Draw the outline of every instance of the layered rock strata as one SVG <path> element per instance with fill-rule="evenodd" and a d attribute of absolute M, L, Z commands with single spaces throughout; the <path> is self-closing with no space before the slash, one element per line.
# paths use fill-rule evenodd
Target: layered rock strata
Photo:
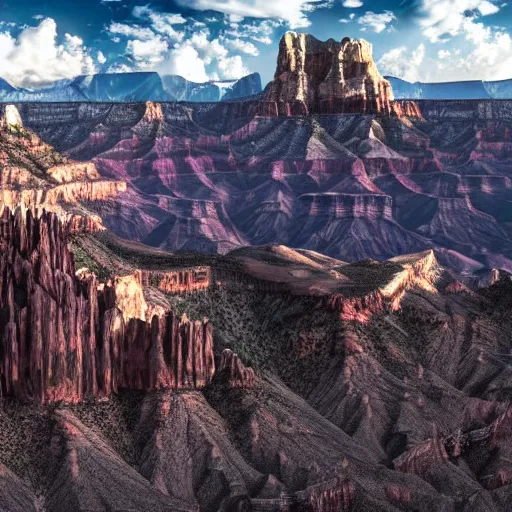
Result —
<path fill-rule="evenodd" d="M 281 105 L 281 109 L 291 109 L 295 115 L 305 115 L 315 113 L 348 113 L 350 112 L 391 114 L 393 97 L 390 83 L 380 75 L 372 56 L 372 45 L 363 40 L 352 40 L 345 38 L 340 42 L 330 39 L 324 43 L 310 35 L 287 32 L 280 42 L 275 78 L 267 90 L 267 100 Z"/>
<path fill-rule="evenodd" d="M 36 217 L 29 209 L 24 215 L 19 208 L 15 213 L 5 209 L 0 220 L 0 242 L 1 246 L 0 269 L 0 395 L 37 400 L 43 403 L 59 401 L 76 402 L 88 396 L 103 397 L 124 387 L 135 389 L 179 388 L 194 389 L 203 387 L 213 378 L 214 368 L 212 327 L 207 321 L 191 321 L 161 307 L 153 308 L 144 299 L 139 276 L 119 278 L 104 285 L 98 285 L 96 275 L 83 271 L 76 275 L 73 255 L 68 249 L 65 228 L 55 214 L 45 212 Z"/>

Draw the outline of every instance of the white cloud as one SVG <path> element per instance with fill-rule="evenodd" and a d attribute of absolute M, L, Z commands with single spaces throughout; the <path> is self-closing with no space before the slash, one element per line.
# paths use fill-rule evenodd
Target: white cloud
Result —
<path fill-rule="evenodd" d="M 179 31 L 174 28 L 174 25 L 182 25 L 188 22 L 181 14 L 165 13 L 161 13 L 153 10 L 148 6 L 140 6 L 134 8 L 133 11 L 134 16 L 140 19 L 144 19 L 150 21 L 153 30 L 170 38 L 177 41 L 182 41 L 186 35 L 183 31 Z"/>
<path fill-rule="evenodd" d="M 247 38 L 263 44 L 269 45 L 273 42 L 272 37 L 276 28 L 283 25 L 282 21 L 268 19 L 270 20 L 256 21 L 252 23 L 248 23 L 235 27 L 231 30 L 225 31 L 225 34 L 238 38 Z"/>
<path fill-rule="evenodd" d="M 221 78 L 227 80 L 233 80 L 238 79 L 244 76 L 249 74 L 249 70 L 244 66 L 242 59 L 239 55 L 230 57 L 224 58 L 219 59 L 217 67 L 220 73 Z"/>
<path fill-rule="evenodd" d="M 115 63 L 111 65 L 110 65 L 107 70 L 106 72 L 109 73 L 128 73 L 133 71 L 133 68 L 125 63 Z"/>
<path fill-rule="evenodd" d="M 258 56 L 259 52 L 257 48 L 253 43 L 239 39 L 241 38 L 233 39 L 223 38 L 222 40 L 225 45 L 230 48 L 237 51 L 253 56 Z"/>
<path fill-rule="evenodd" d="M 221 43 L 219 39 L 209 40 L 210 33 L 208 29 L 205 29 L 193 34 L 184 44 L 192 47 L 197 50 L 206 65 L 210 65 L 215 59 L 224 58 L 228 56 L 228 51 Z"/>
<path fill-rule="evenodd" d="M 409 81 L 438 82 L 482 79 L 483 80 L 498 80 L 510 78 L 512 66 L 512 37 L 507 33 L 467 19 L 462 28 L 465 38 L 470 44 L 464 48 L 448 49 L 441 49 L 431 57 L 427 57 L 425 48 L 422 44 L 415 51 L 410 52 L 404 47 L 395 48 L 381 57 L 377 64 L 382 73 L 399 77 Z"/>
<path fill-rule="evenodd" d="M 311 24 L 307 18 L 307 13 L 317 8 L 331 6 L 332 0 L 176 0 L 184 7 L 200 10 L 212 10 L 240 17 L 235 19 L 250 17 L 255 18 L 275 18 L 283 20 L 292 28 L 304 28 Z"/>
<path fill-rule="evenodd" d="M 25 27 L 15 39 L 9 32 L 0 33 L 0 68 L 2 77 L 15 86 L 34 87 L 44 86 L 56 80 L 73 77 L 82 74 L 88 74 L 96 71 L 96 65 L 88 49 L 80 38 L 66 33 L 63 42 L 59 44 L 57 40 L 57 26 L 54 20 L 46 17 L 37 27 Z"/>
<path fill-rule="evenodd" d="M 377 33 L 384 31 L 389 24 L 397 18 L 392 11 L 387 10 L 383 12 L 378 14 L 371 11 L 366 12 L 363 16 L 359 17 L 358 22 L 359 24 L 363 25 L 364 29 L 368 28 L 372 30 Z"/>
<path fill-rule="evenodd" d="M 184 24 L 188 21 L 181 14 L 165 13 L 160 13 L 151 9 L 149 6 L 137 6 L 139 7 L 134 7 L 133 12 L 134 16 L 141 18 L 148 18 L 152 20 L 159 20 L 172 25 L 178 24 Z"/>
<path fill-rule="evenodd" d="M 97 54 L 97 60 L 99 64 L 105 64 L 107 60 L 105 56 L 102 51 L 98 51 Z"/>
<path fill-rule="evenodd" d="M 475 18 L 479 16 L 486 16 L 497 13 L 500 10 L 499 6 L 488 0 L 421 0 L 420 11 L 421 16 L 420 23 L 423 30 L 423 34 L 432 42 L 444 42 L 462 32 L 467 21 Z"/>
<path fill-rule="evenodd" d="M 363 6 L 363 2 L 360 0 L 344 0 L 343 3 L 343 7 L 348 8 L 359 8 Z"/>
<path fill-rule="evenodd" d="M 132 40 L 128 41 L 126 50 L 138 64 L 141 68 L 151 69 L 156 65 L 160 63 L 165 59 L 165 55 L 169 49 L 168 43 L 158 36 L 150 40 L 141 41 L 139 40 Z"/>
<path fill-rule="evenodd" d="M 128 66 L 132 71 L 145 70 L 154 70 L 164 74 L 176 74 L 195 82 L 203 82 L 213 79 L 235 79 L 249 73 L 241 54 L 255 56 L 259 55 L 259 50 L 252 41 L 270 43 L 273 30 L 283 23 L 275 20 L 260 20 L 245 24 L 241 24 L 243 17 L 233 13 L 225 15 L 224 22 L 230 29 L 221 29 L 215 39 L 205 23 L 192 18 L 186 19 L 179 14 L 160 12 L 156 11 L 149 6 L 138 6 L 131 11 L 138 24 L 112 23 L 108 29 L 111 39 L 121 36 L 127 38 L 126 49 L 127 58 L 125 63 L 114 63 L 109 67 L 110 71 L 125 71 Z"/>
<path fill-rule="evenodd" d="M 191 81 L 201 83 L 209 80 L 208 74 L 206 73 L 204 61 L 200 57 L 196 49 L 189 45 L 184 45 L 171 51 L 165 61 L 159 69 L 163 74 L 178 75 L 183 77 Z"/>
<path fill-rule="evenodd" d="M 231 14 L 230 13 L 229 18 L 230 23 L 239 23 L 243 21 L 244 18 L 245 17 L 237 14 Z"/>
<path fill-rule="evenodd" d="M 147 27 L 141 27 L 137 25 L 132 25 L 115 22 L 112 22 L 107 30 L 110 35 L 120 35 L 126 37 L 133 38 L 141 40 L 148 40 L 152 39 L 155 35 L 151 29 Z"/>
<path fill-rule="evenodd" d="M 446 43 L 453 38 L 458 38 L 452 47 L 437 50 L 434 58 L 428 57 L 420 65 L 412 59 L 405 48 L 396 48 L 381 58 L 380 63 L 385 73 L 393 74 L 408 79 L 412 78 L 423 81 L 451 81 L 477 79 L 495 80 L 510 78 L 512 66 L 512 38 L 504 29 L 484 24 L 478 20 L 482 17 L 496 14 L 504 4 L 499 4 L 489 0 L 421 0 L 421 16 L 419 23 L 424 35 L 433 43 Z"/>
<path fill-rule="evenodd" d="M 483 16 L 484 16 L 490 15 L 498 13 L 500 9 L 501 8 L 487 0 L 484 0 L 478 5 L 478 9 Z"/>
<path fill-rule="evenodd" d="M 341 23 L 349 23 L 355 19 L 356 15 L 353 13 L 351 13 L 348 18 L 343 18 L 338 21 Z"/>
<path fill-rule="evenodd" d="M 420 81 L 421 77 L 420 68 L 424 61 L 426 49 L 424 45 L 420 44 L 416 49 L 410 51 L 404 46 L 393 49 L 382 56 L 377 63 L 379 70 L 383 75 L 391 75 L 411 82 Z"/>

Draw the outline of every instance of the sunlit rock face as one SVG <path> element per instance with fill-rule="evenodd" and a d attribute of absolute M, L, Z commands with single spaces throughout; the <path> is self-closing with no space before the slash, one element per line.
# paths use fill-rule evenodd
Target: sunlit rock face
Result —
<path fill-rule="evenodd" d="M 266 100 L 275 102 L 279 105 L 289 105 L 297 114 L 347 112 L 391 114 L 393 97 L 390 83 L 380 75 L 372 56 L 372 45 L 364 40 L 352 40 L 346 38 L 339 42 L 332 39 L 322 42 L 308 34 L 298 34 L 290 31 L 281 39 L 274 81 L 268 86 Z"/>
<path fill-rule="evenodd" d="M 14 105 L 5 105 L 4 107 L 0 107 L 0 128 L 6 128 L 9 130 L 15 129 L 16 127 L 21 128 L 23 125 L 20 115 L 17 109 Z"/>
<path fill-rule="evenodd" d="M 3 313 L 0 336 L 1 355 L 0 362 L 0 397 L 15 397 L 21 399 L 32 399 L 45 403 L 58 401 L 77 402 L 87 397 L 106 397 L 122 388 L 149 390 L 163 388 L 197 389 L 203 387 L 212 379 L 215 367 L 213 353 L 213 332 L 207 320 L 195 321 L 161 308 L 152 308 L 146 303 L 138 275 L 121 277 L 100 286 L 95 275 L 82 269 L 76 276 L 74 258 L 69 249 L 65 226 L 55 214 L 45 212 L 36 218 L 29 209 L 24 214 L 20 208 L 14 214 L 6 207 L 1 217 L 0 236 L 0 307 Z"/>

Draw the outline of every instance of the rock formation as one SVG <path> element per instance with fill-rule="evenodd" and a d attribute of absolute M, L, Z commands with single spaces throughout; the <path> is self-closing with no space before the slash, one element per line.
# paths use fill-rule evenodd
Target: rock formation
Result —
<path fill-rule="evenodd" d="M 29 210 L 24 214 L 20 208 L 14 213 L 5 208 L 1 218 L 0 239 L 2 250 L 0 261 L 0 307 L 3 311 L 0 327 L 0 395 L 34 399 L 45 403 L 61 400 L 74 403 L 88 396 L 105 396 L 124 387 L 135 389 L 154 389 L 164 387 L 194 389 L 204 387 L 213 378 L 214 368 L 212 329 L 207 321 L 192 321 L 161 308 L 153 309 L 145 302 L 138 276 L 116 278 L 114 282 L 99 286 L 95 275 L 83 271 L 75 276 L 74 258 L 68 248 L 65 228 L 55 214 L 45 212 L 36 216 Z"/>
<path fill-rule="evenodd" d="M 233 389 L 238 388 L 253 388 L 255 377 L 254 369 L 245 367 L 241 360 L 239 359 L 238 355 L 229 349 L 225 349 L 221 355 L 221 361 L 217 371 L 219 375 L 223 376 L 228 387 Z"/>
<path fill-rule="evenodd" d="M 44 180 L 40 199 L 79 201 L 78 209 L 100 216 L 105 226 L 116 234 L 167 250 L 227 253 L 243 245 L 284 245 L 313 250 L 344 261 L 358 261 L 369 257 L 380 260 L 434 248 L 441 264 L 471 273 L 484 267 L 512 270 L 512 240 L 509 229 L 512 174 L 509 169 L 512 127 L 511 102 L 470 101 L 450 102 L 393 102 L 394 115 L 327 115 L 278 118 L 277 102 L 246 101 L 195 105 L 178 103 L 106 104 L 26 104 L 17 106 L 27 133 L 32 133 L 35 142 L 12 135 L 14 140 L 28 144 L 27 154 L 67 157 L 69 162 L 56 161 L 45 167 L 61 180 L 67 176 L 62 165 L 75 169 L 76 180 L 57 183 Z M 13 205 L 21 187 L 32 204 L 36 199 L 31 191 L 40 190 L 39 176 L 16 164 L 2 169 L 2 191 Z M 94 163 L 99 179 L 85 178 L 94 171 L 75 162 Z M 273 111 L 274 117 L 261 117 L 258 110 L 268 108 Z M 48 154 L 42 140 L 59 152 Z M 6 146 L 0 144 L 0 163 Z"/>
<path fill-rule="evenodd" d="M 266 100 L 278 103 L 280 109 L 290 109 L 291 113 L 296 115 L 318 113 L 347 113 L 351 112 L 391 114 L 393 97 L 390 83 L 381 76 L 372 58 L 372 45 L 363 40 L 352 40 L 345 38 L 340 42 L 330 39 L 324 43 L 310 35 L 287 32 L 280 42 L 275 78 L 266 91 Z"/>

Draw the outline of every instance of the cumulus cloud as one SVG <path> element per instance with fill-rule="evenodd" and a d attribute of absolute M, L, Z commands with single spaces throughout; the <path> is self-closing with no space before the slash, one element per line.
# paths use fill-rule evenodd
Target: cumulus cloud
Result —
<path fill-rule="evenodd" d="M 153 30 L 158 33 L 166 36 L 174 40 L 181 41 L 184 39 L 185 35 L 184 31 L 177 30 L 173 25 L 183 25 L 188 21 L 180 14 L 158 12 L 152 9 L 148 6 L 138 6 L 133 9 L 133 14 L 135 17 L 149 21 Z"/>
<path fill-rule="evenodd" d="M 424 35 L 432 42 L 444 42 L 453 37 L 463 32 L 465 25 L 470 21 L 480 16 L 486 16 L 494 14 L 500 11 L 500 6 L 488 0 L 421 0 L 420 9 L 420 13 L 421 17 L 420 22 Z"/>
<path fill-rule="evenodd" d="M 453 45 L 429 52 L 429 56 L 424 49 L 421 58 L 416 49 L 412 52 L 404 47 L 395 48 L 385 54 L 378 63 L 382 72 L 400 77 L 407 80 L 433 82 L 477 79 L 496 80 L 510 78 L 512 63 L 512 38 L 505 29 L 482 23 L 480 18 L 498 13 L 503 4 L 488 0 L 421 0 L 419 24 L 425 37 L 432 43 L 445 44 L 454 38 Z"/>
<path fill-rule="evenodd" d="M 96 71 L 96 64 L 89 51 L 80 38 L 66 33 L 62 42 L 58 44 L 57 24 L 52 18 L 45 18 L 37 27 L 25 27 L 15 39 L 8 31 L 0 33 L 0 72 L 3 78 L 15 86 L 34 88 L 47 85 L 56 80 L 73 77 L 82 74 L 88 74 Z"/>
<path fill-rule="evenodd" d="M 368 29 L 372 30 L 377 33 L 384 31 L 389 24 L 397 18 L 392 11 L 387 10 L 378 14 L 371 11 L 366 12 L 363 16 L 359 17 L 358 22 L 359 24 L 363 25 L 364 29 Z"/>
<path fill-rule="evenodd" d="M 383 55 L 377 64 L 382 73 L 399 77 L 409 81 L 440 82 L 478 79 L 487 80 L 498 80 L 510 78 L 512 66 L 512 38 L 508 33 L 485 26 L 481 23 L 466 20 L 463 30 L 465 39 L 471 44 L 463 48 L 441 49 L 431 57 L 427 57 L 424 45 L 412 52 L 403 47 L 396 48 Z"/>
<path fill-rule="evenodd" d="M 200 83 L 208 81 L 210 77 L 208 75 L 206 71 L 204 62 L 199 55 L 198 51 L 189 45 L 184 45 L 170 51 L 166 59 L 160 67 L 159 70 L 162 74 L 179 75 L 191 81 Z"/>
<path fill-rule="evenodd" d="M 240 55 L 235 56 L 222 58 L 218 60 L 218 65 L 217 65 L 221 78 L 227 80 L 233 80 L 238 79 L 244 76 L 249 74 L 249 70 L 245 66 Z"/>
<path fill-rule="evenodd" d="M 332 0 L 178 0 L 176 1 L 184 7 L 191 8 L 198 10 L 214 10 L 228 15 L 235 16 L 240 20 L 247 17 L 256 18 L 275 18 L 283 20 L 292 28 L 304 28 L 311 24 L 307 17 L 307 13 L 319 8 L 332 5 Z"/>
<path fill-rule="evenodd" d="M 168 43 L 159 37 L 156 37 L 152 39 L 143 41 L 135 40 L 128 41 L 127 46 L 127 51 L 139 65 L 139 68 L 151 69 L 155 66 L 159 64 L 165 59 L 165 55 L 169 49 Z"/>
<path fill-rule="evenodd" d="M 377 63 L 379 70 L 383 75 L 391 75 L 411 82 L 422 81 L 421 68 L 425 58 L 426 49 L 424 44 L 420 44 L 417 48 L 410 51 L 404 46 L 393 49 L 382 56 Z"/>
<path fill-rule="evenodd" d="M 125 40 L 125 61 L 111 64 L 109 71 L 125 71 L 128 66 L 132 71 L 145 70 L 154 70 L 164 74 L 176 74 L 195 82 L 202 82 L 215 79 L 237 79 L 249 72 L 243 61 L 242 55 L 258 56 L 259 51 L 254 42 L 272 43 L 273 30 L 283 22 L 270 19 L 253 21 L 243 24 L 243 16 L 233 13 L 226 13 L 223 20 L 215 18 L 215 22 L 222 25 L 214 38 L 206 24 L 193 18 L 186 19 L 180 14 L 157 11 L 148 5 L 133 7 L 132 13 L 135 23 L 112 22 L 108 28 L 108 32 L 112 40 Z"/>
<path fill-rule="evenodd" d="M 272 44 L 273 40 L 272 39 L 275 29 L 283 24 L 283 22 L 278 20 L 265 20 L 261 21 L 257 20 L 250 23 L 246 23 L 241 25 L 237 24 L 224 32 L 226 34 L 238 38 L 247 38 L 260 43 L 268 45 Z"/>
<path fill-rule="evenodd" d="M 223 38 L 223 43 L 228 47 L 232 49 L 248 55 L 255 56 L 259 56 L 259 51 L 255 45 L 251 42 L 245 41 L 239 38 L 233 39 Z"/>
<path fill-rule="evenodd" d="M 121 36 L 143 40 L 148 40 L 153 38 L 155 34 L 150 28 L 146 27 L 141 27 L 137 25 L 130 25 L 124 23 L 112 22 L 108 29 L 108 33 L 112 36 Z"/>
<path fill-rule="evenodd" d="M 102 51 L 98 51 L 97 54 L 97 60 L 99 64 L 105 64 L 107 60 L 105 56 Z"/>
<path fill-rule="evenodd" d="M 354 20 L 355 16 L 353 13 L 349 15 L 349 18 L 343 18 L 338 21 L 341 23 L 349 23 Z"/>

